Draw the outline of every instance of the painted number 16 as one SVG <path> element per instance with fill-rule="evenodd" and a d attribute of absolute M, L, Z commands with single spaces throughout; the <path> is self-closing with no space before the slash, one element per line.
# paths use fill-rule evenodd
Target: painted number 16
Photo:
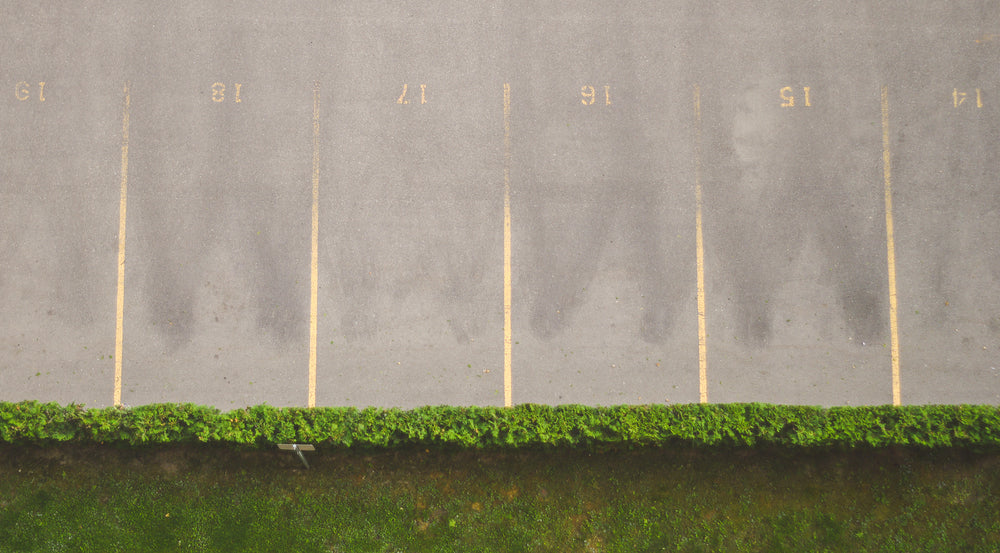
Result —
<path fill-rule="evenodd" d="M 596 98 L 596 92 L 593 86 L 585 85 L 581 87 L 581 103 L 584 105 L 594 105 Z M 610 85 L 604 85 L 605 99 L 605 105 L 611 105 L 610 92 Z"/>

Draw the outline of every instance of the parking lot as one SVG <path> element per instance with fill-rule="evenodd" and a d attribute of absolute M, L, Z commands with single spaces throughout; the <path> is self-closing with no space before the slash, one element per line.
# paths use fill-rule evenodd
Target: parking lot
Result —
<path fill-rule="evenodd" d="M 1000 404 L 1000 24 L 1000 5 L 987 1 L 894 2 L 578 2 L 566 6 L 524 0 L 486 4 L 455 2 L 383 6 L 367 3 L 232 2 L 4 4 L 0 26 L 0 368 L 0 402 L 33 399 L 98 406 L 187 401 L 227 409 L 263 403 L 282 406 L 370 406 L 755 402 L 821 405 L 961 403 Z"/>

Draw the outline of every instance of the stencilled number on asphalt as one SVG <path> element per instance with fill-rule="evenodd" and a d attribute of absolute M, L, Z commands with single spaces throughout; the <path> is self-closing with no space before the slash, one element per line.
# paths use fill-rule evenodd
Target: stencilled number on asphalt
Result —
<path fill-rule="evenodd" d="M 792 87 L 787 86 L 780 89 L 779 92 L 780 99 L 782 100 L 781 107 L 796 107 L 796 97 L 792 94 L 796 91 Z M 812 107 L 810 96 L 810 87 L 803 87 L 802 90 L 804 103 L 799 105 L 803 107 Z"/>
<path fill-rule="evenodd" d="M 411 102 L 406 97 L 408 89 L 408 85 L 404 82 L 401 95 L 397 99 L 396 103 L 402 105 L 408 104 Z M 426 84 L 420 84 L 420 104 L 427 104 L 426 95 Z"/>
<path fill-rule="evenodd" d="M 970 94 L 966 92 L 962 92 L 955 88 L 953 90 L 953 107 L 957 108 L 964 105 L 967 99 L 969 100 L 968 107 L 973 105 L 970 98 L 968 98 Z M 975 100 L 976 98 L 975 107 L 978 108 L 982 108 L 983 106 L 981 92 L 980 88 L 975 89 Z"/>
<path fill-rule="evenodd" d="M 581 103 L 584 105 L 594 105 L 597 98 L 597 92 L 593 86 L 587 85 L 581 86 Z M 610 94 L 610 85 L 605 85 L 604 88 L 605 105 L 612 105 Z"/>
<path fill-rule="evenodd" d="M 15 97 L 20 101 L 26 101 L 34 96 L 31 90 L 31 85 L 25 81 L 19 81 L 15 87 Z M 44 102 L 45 100 L 44 92 L 45 82 L 39 82 L 37 87 L 38 89 L 38 95 L 37 97 L 39 102 Z"/>
<path fill-rule="evenodd" d="M 217 103 L 225 102 L 226 87 L 224 83 L 217 82 L 212 85 L 212 100 Z M 234 87 L 235 91 L 233 97 L 233 101 L 240 104 L 242 100 L 240 95 L 242 84 L 240 83 L 234 83 Z"/>

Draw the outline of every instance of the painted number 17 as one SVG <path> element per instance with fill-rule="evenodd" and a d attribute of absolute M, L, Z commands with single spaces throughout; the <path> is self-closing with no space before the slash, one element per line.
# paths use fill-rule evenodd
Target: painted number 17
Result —
<path fill-rule="evenodd" d="M 406 98 L 408 85 L 404 83 L 401 95 L 399 97 L 396 102 L 398 104 L 409 104 L 410 100 Z M 426 95 L 426 84 L 420 84 L 420 104 L 427 104 Z"/>

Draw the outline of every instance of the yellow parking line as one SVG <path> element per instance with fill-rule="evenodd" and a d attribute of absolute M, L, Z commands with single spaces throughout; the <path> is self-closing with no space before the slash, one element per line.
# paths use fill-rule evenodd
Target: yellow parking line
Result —
<path fill-rule="evenodd" d="M 113 403 L 116 407 L 121 405 L 122 370 L 123 366 L 123 337 L 124 303 L 125 259 L 127 193 L 130 95 L 129 83 L 125 82 L 124 87 L 124 101 L 122 131 L 120 197 L 119 232 L 118 244 L 116 317 L 115 366 Z"/>
<path fill-rule="evenodd" d="M 897 406 L 901 404 L 899 356 L 898 321 L 894 234 L 892 204 L 891 158 L 890 147 L 889 120 L 888 86 L 883 86 L 881 90 L 881 99 L 883 142 L 883 164 L 887 245 L 887 254 L 889 289 L 891 345 L 892 383 L 893 404 Z"/>
<path fill-rule="evenodd" d="M 318 309 L 318 252 L 319 200 L 319 83 L 315 81 L 313 92 L 313 156 L 312 179 L 312 218 L 310 315 L 309 377 L 308 390 L 308 407 L 315 407 L 316 395 Z"/>
<path fill-rule="evenodd" d="M 700 403 L 708 403 L 707 374 L 707 340 L 704 271 L 704 253 L 702 223 L 702 215 L 703 207 L 701 177 L 702 168 L 701 153 L 702 137 L 700 99 L 700 86 L 695 83 L 694 90 L 695 133 L 695 184 L 696 206 L 696 257 L 697 279 L 697 298 L 699 345 L 699 379 Z"/>
<path fill-rule="evenodd" d="M 504 407 L 512 407 L 512 301 L 511 234 L 510 189 L 511 144 L 510 117 L 511 112 L 510 97 L 510 84 L 505 82 L 504 87 L 503 109 L 504 117 L 503 122 L 504 128 L 504 250 Z"/>

